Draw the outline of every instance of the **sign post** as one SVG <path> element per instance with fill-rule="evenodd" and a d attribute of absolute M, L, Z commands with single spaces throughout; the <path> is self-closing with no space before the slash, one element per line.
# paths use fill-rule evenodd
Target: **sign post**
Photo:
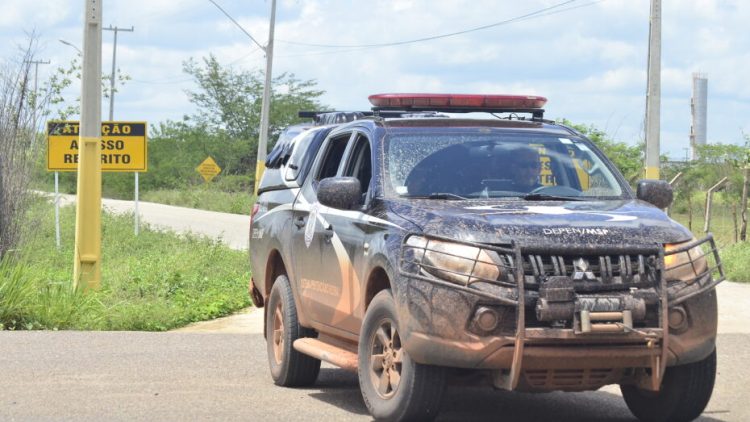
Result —
<path fill-rule="evenodd" d="M 59 249 L 61 245 L 60 228 L 60 221 L 59 212 L 60 206 L 59 183 L 59 172 L 55 171 L 54 175 L 55 183 L 55 195 L 54 199 L 55 207 L 55 227 L 56 247 Z"/>
<path fill-rule="evenodd" d="M 101 122 L 100 127 L 101 137 L 96 138 L 99 168 L 99 172 L 133 172 L 137 175 L 141 172 L 146 172 L 148 163 L 147 148 L 147 122 Z M 58 171 L 77 171 L 80 160 L 81 142 L 80 138 L 81 126 L 78 121 L 48 121 L 47 126 L 47 171 L 55 171 L 55 197 L 56 237 L 58 248 L 60 245 L 59 198 Z M 101 194 L 101 182 L 99 182 L 99 199 Z M 136 219 L 136 234 L 138 234 L 138 225 Z M 136 201 L 138 193 L 136 184 Z M 136 204 L 136 216 L 138 211 Z"/>
<path fill-rule="evenodd" d="M 195 170 L 203 177 L 205 182 L 208 183 L 217 175 L 221 172 L 221 169 L 215 161 L 209 155 Z"/>

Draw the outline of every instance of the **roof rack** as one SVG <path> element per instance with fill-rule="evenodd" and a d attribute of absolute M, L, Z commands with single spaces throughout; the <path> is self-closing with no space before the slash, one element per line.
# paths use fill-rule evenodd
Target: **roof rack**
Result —
<path fill-rule="evenodd" d="M 431 110 L 419 111 L 421 110 L 390 110 L 376 111 L 298 111 L 298 117 L 313 119 L 316 125 L 320 126 L 324 125 L 345 123 L 366 118 L 376 117 L 385 118 L 407 118 L 430 117 L 447 117 L 447 115 Z"/>

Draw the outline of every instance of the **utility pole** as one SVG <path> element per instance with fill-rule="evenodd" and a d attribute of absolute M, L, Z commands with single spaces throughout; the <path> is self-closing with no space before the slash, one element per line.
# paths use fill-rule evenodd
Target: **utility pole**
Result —
<path fill-rule="evenodd" d="M 34 127 L 37 127 L 36 115 L 38 100 L 38 68 L 40 64 L 48 64 L 52 63 L 48 60 L 47 61 L 37 60 L 30 60 L 26 62 L 33 65 L 34 65 L 34 80 L 33 91 L 34 95 L 33 97 L 34 101 L 33 120 Z M 34 134 L 31 141 L 35 143 L 36 137 Z"/>
<path fill-rule="evenodd" d="M 49 60 L 45 61 L 37 60 L 31 60 L 27 62 L 35 66 L 34 75 L 34 85 L 33 89 L 34 95 L 33 124 L 36 129 L 37 126 L 37 114 L 36 116 L 38 101 L 38 66 L 41 64 L 51 64 Z M 55 207 L 55 215 L 56 231 L 55 229 L 56 247 L 59 249 L 61 245 L 60 235 L 59 218 L 59 176 L 57 170 L 55 173 L 55 195 L 54 199 Z M 33 134 L 31 140 L 35 144 L 37 139 L 36 134 Z"/>
<path fill-rule="evenodd" d="M 651 0 L 651 5 L 649 41 L 648 68 L 646 118 L 646 155 L 645 178 L 650 179 L 659 179 L 660 174 L 660 84 L 661 62 L 661 0 Z"/>
<path fill-rule="evenodd" d="M 79 155 L 77 189 L 76 225 L 74 257 L 74 285 L 85 290 L 99 288 L 101 280 L 101 150 L 101 80 L 102 0 L 84 0 L 85 13 L 84 22 L 81 110 L 81 120 L 79 128 Z"/>
<path fill-rule="evenodd" d="M 112 31 L 114 32 L 113 55 L 112 62 L 112 67 L 110 85 L 110 91 L 109 114 L 109 121 L 113 121 L 114 100 L 115 92 L 116 63 L 117 35 L 118 31 L 129 32 L 134 32 L 134 28 L 132 25 L 129 30 L 125 28 L 113 27 L 110 23 L 110 26 L 106 28 L 103 28 L 103 30 Z"/>
<path fill-rule="evenodd" d="M 35 69 L 34 74 L 34 95 L 36 100 L 38 82 L 38 66 L 41 64 L 48 64 L 52 63 L 48 60 L 47 61 L 35 60 L 31 60 L 26 63 L 28 63 L 34 65 Z"/>
<path fill-rule="evenodd" d="M 260 134 L 257 157 L 255 180 L 255 193 L 257 194 L 260 179 L 264 172 L 267 153 L 268 132 L 270 103 L 270 95 L 272 79 L 273 46 L 274 38 L 274 33 L 276 6 L 276 0 L 272 0 L 269 34 L 269 40 L 267 45 L 264 49 L 266 56 L 265 82 L 262 103 L 260 130 Z"/>
<path fill-rule="evenodd" d="M 115 83 L 116 73 L 116 60 L 117 38 L 118 31 L 129 32 L 134 32 L 134 28 L 132 25 L 129 30 L 126 28 L 114 27 L 110 24 L 109 28 L 103 28 L 103 30 L 113 31 L 114 35 L 113 49 L 112 66 L 110 81 L 110 91 L 109 114 L 109 121 L 113 123 L 114 119 L 113 115 L 114 111 Z M 139 198 L 139 172 L 134 172 L 134 202 L 135 206 L 134 213 L 134 232 L 136 236 L 139 234 L 139 212 L 138 208 Z"/>

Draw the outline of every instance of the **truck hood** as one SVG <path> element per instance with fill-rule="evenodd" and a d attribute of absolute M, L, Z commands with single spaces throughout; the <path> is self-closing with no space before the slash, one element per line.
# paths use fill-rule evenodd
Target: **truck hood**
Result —
<path fill-rule="evenodd" d="M 582 244 L 621 245 L 627 244 L 650 245 L 657 243 L 676 243 L 690 240 L 693 236 L 689 230 L 672 220 L 661 210 L 643 201 L 635 200 L 574 201 L 457 201 L 412 199 L 408 200 L 395 200 L 389 205 L 393 212 L 419 226 L 424 233 L 469 241 L 488 243 L 500 243 L 511 239 L 522 245 L 578 245 Z"/>

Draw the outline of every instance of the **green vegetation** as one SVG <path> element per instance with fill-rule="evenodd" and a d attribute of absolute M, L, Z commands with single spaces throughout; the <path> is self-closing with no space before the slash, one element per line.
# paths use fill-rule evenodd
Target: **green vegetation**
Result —
<path fill-rule="evenodd" d="M 724 267 L 726 273 L 727 279 L 732 281 L 750 283 L 750 244 L 746 242 L 734 244 L 726 248 L 721 251 L 721 256 Z"/>
<path fill-rule="evenodd" d="M 254 198 L 250 193 L 226 192 L 212 188 L 210 185 L 205 187 L 198 187 L 188 190 L 159 190 L 149 191 L 141 196 L 141 200 L 149 202 L 154 202 L 164 204 L 219 212 L 249 215 L 252 209 Z"/>
<path fill-rule="evenodd" d="M 750 138 L 745 134 L 745 145 L 713 144 L 698 147 L 697 156 L 694 160 L 682 163 L 664 163 L 662 178 L 669 181 L 680 171 L 683 175 L 675 187 L 675 197 L 672 207 L 671 217 L 692 230 L 697 238 L 703 238 L 706 191 L 724 177 L 728 178 L 729 182 L 724 189 L 714 194 L 713 208 L 710 229 L 716 240 L 728 280 L 740 282 L 750 282 L 750 244 L 743 242 L 738 243 L 738 228 L 741 224 L 740 200 L 742 187 L 742 168 L 750 164 Z M 614 140 L 606 133 L 593 126 L 577 125 L 563 119 L 564 124 L 571 126 L 589 138 L 610 158 L 631 184 L 642 178 L 643 156 L 643 145 L 630 145 Z"/>
<path fill-rule="evenodd" d="M 733 197 L 729 192 L 717 192 L 714 196 L 714 200 L 710 229 L 720 247 L 735 243 L 735 230 L 734 213 L 737 212 L 737 228 L 739 228 L 739 199 Z M 693 192 L 690 201 L 685 198 L 675 199 L 670 217 L 687 227 L 699 238 L 705 236 L 704 230 L 705 216 L 705 192 Z"/>
<path fill-rule="evenodd" d="M 242 71 L 220 64 L 213 55 L 199 60 L 189 60 L 183 64 L 183 71 L 195 80 L 197 88 L 187 92 L 191 102 L 196 106 L 197 112 L 178 121 L 153 122 L 148 129 L 149 171 L 140 175 L 139 186 L 142 200 L 220 211 L 245 214 L 249 212 L 254 181 L 259 135 L 260 111 L 264 79 L 262 73 Z M 324 110 L 328 108 L 317 101 L 324 92 L 317 89 L 315 80 L 299 80 L 292 74 L 285 73 L 273 78 L 269 134 L 269 151 L 285 127 L 304 121 L 296 114 L 301 110 Z M 47 84 L 55 106 L 66 107 L 58 110 L 59 118 L 77 119 L 78 102 L 64 100 L 62 93 L 78 76 L 80 65 L 77 59 L 66 68 L 60 68 Z M 134 199 L 134 176 L 130 173 L 104 173 L 102 179 L 102 192 L 104 197 L 119 199 Z M 51 192 L 54 187 L 52 174 L 46 171 L 46 158 L 42 155 L 37 161 L 34 177 L 34 188 Z M 222 170 L 219 176 L 207 185 L 195 169 L 208 155 L 212 157 Z M 60 190 L 64 193 L 74 193 L 76 188 L 76 172 L 62 172 L 60 176 Z M 129 80 L 128 76 L 120 76 L 117 81 L 120 86 Z"/>
<path fill-rule="evenodd" d="M 193 322 L 223 316 L 250 304 L 247 292 L 247 253 L 232 250 L 215 241 L 191 236 L 184 236 L 144 229 L 138 237 L 133 236 L 132 216 L 103 215 L 103 256 L 102 289 L 86 294 L 74 290 L 71 284 L 75 209 L 71 207 L 62 207 L 62 249 L 55 249 L 52 205 L 45 201 L 39 200 L 34 202 L 27 216 L 27 227 L 37 228 L 26 235 L 21 251 L 15 255 L 8 254 L 0 265 L 0 323 L 6 329 L 82 329 L 105 330 L 166 330 Z"/>
<path fill-rule="evenodd" d="M 710 228 L 721 247 L 739 241 L 737 232 L 741 223 L 740 218 L 741 214 L 740 203 L 743 182 L 742 169 L 750 163 L 750 141 L 746 141 L 745 145 L 735 145 L 715 144 L 700 146 L 697 151 L 697 156 L 694 160 L 682 163 L 674 163 L 664 167 L 664 179 L 669 180 L 681 171 L 682 176 L 675 185 L 675 197 L 672 208 L 673 217 L 687 226 L 692 222 L 693 233 L 702 233 L 704 222 L 706 192 L 725 176 L 729 182 L 713 196 L 712 216 Z"/>

